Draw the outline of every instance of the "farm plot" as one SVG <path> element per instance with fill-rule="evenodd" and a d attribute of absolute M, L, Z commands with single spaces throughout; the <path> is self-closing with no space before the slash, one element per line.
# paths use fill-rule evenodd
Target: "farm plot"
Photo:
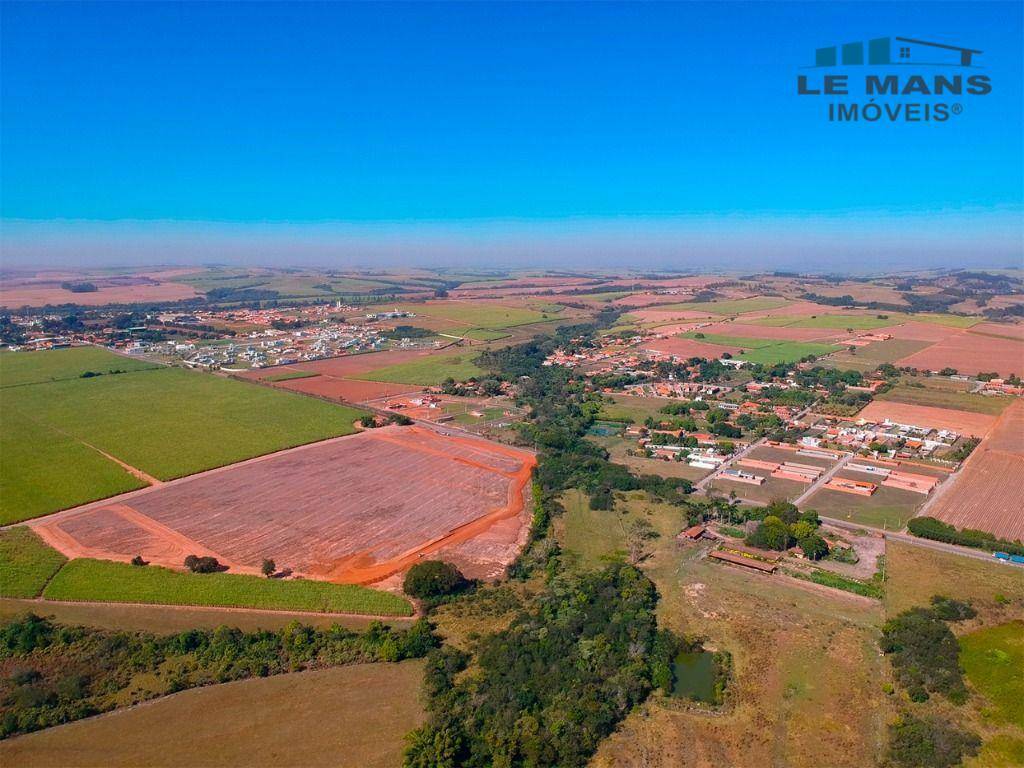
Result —
<path fill-rule="evenodd" d="M 948 385 L 949 380 L 935 378 L 934 380 L 925 379 L 922 386 L 909 386 L 901 384 L 886 392 L 875 395 L 878 400 L 978 413 L 998 416 L 1010 403 L 1010 398 L 979 395 L 963 391 L 963 386 L 955 387 Z M 960 385 L 961 381 L 952 383 Z"/>
<path fill-rule="evenodd" d="M 471 352 L 461 354 L 435 357 L 402 363 L 378 369 L 363 375 L 368 380 L 382 382 L 428 386 L 438 386 L 448 378 L 461 381 L 481 375 L 484 371 L 471 361 L 476 355 Z"/>
<path fill-rule="evenodd" d="M 858 413 L 858 417 L 872 421 L 883 421 L 887 419 L 896 423 L 930 427 L 934 429 L 943 429 L 952 430 L 962 435 L 981 437 L 988 433 L 998 418 L 990 413 L 980 413 L 930 406 L 876 399 Z"/>
<path fill-rule="evenodd" d="M 828 355 L 842 348 L 833 345 L 807 342 L 785 342 L 756 349 L 744 351 L 739 358 L 749 362 L 765 365 L 795 362 L 809 356 L 820 357 Z"/>
<path fill-rule="evenodd" d="M 42 539 L 69 556 L 126 561 L 138 553 L 155 564 L 179 567 L 186 553 L 214 556 L 234 572 L 257 573 L 263 558 L 273 558 L 279 566 L 313 578 L 350 583 L 373 583 L 407 567 L 424 554 L 474 538 L 500 520 L 517 517 L 523 510 L 522 490 L 536 462 L 529 453 L 480 440 L 442 436 L 430 429 L 387 427 L 260 458 L 149 489 L 109 502 L 98 502 L 34 524 Z"/>
<path fill-rule="evenodd" d="M 157 368 L 155 364 L 114 354 L 103 349 L 89 346 L 58 350 L 31 352 L 0 352 L 0 387 L 7 387 L 77 378 L 87 373 L 98 374 L 110 374 L 116 371 L 133 371 Z"/>
<path fill-rule="evenodd" d="M 1024 373 L 1024 341 L 1003 337 L 964 331 L 949 336 L 926 349 L 898 360 L 900 366 L 929 370 L 939 370 L 949 367 L 961 373 L 974 374 L 982 372 L 995 372 L 1002 376 Z"/>
<path fill-rule="evenodd" d="M 1024 508 L 1021 504 L 1021 489 L 1024 485 L 1024 401 L 1017 400 L 1003 414 L 991 433 L 970 456 L 950 487 L 940 494 L 928 509 L 927 514 L 957 527 L 988 531 L 1002 538 L 1024 541 Z"/>
<path fill-rule="evenodd" d="M 760 296 L 748 298 L 707 302 L 695 302 L 675 304 L 659 308 L 663 310 L 671 310 L 675 309 L 688 311 L 705 312 L 717 315 L 733 315 L 777 309 L 790 304 L 790 300 L 778 297 L 770 297 Z"/>
<path fill-rule="evenodd" d="M 5 420 L 11 413 L 34 420 L 46 428 L 72 438 L 163 481 L 289 447 L 352 432 L 352 423 L 360 414 L 353 410 L 201 373 L 167 368 L 10 388 L 4 395 Z M 56 466 L 47 479 L 63 478 L 78 471 L 72 466 Z"/>
<path fill-rule="evenodd" d="M 802 327 L 795 325 L 757 325 L 752 323 L 728 322 L 723 322 L 707 326 L 701 330 L 707 334 L 719 334 L 758 339 L 766 339 L 782 341 L 812 341 L 832 338 L 839 335 L 836 331 L 827 329 L 808 327 Z"/>
<path fill-rule="evenodd" d="M 830 358 L 831 363 L 841 369 L 852 369 L 864 372 L 869 372 L 874 370 L 884 363 L 891 363 L 927 348 L 933 342 L 916 340 L 892 338 L 887 340 L 872 343 L 862 347 L 854 348 L 852 352 L 844 347 Z"/>
<path fill-rule="evenodd" d="M 546 313 L 525 308 L 486 302 L 444 301 L 417 304 L 399 305 L 397 309 L 451 322 L 452 327 L 461 326 L 467 328 L 504 329 L 516 326 L 539 322 L 550 319 Z"/>

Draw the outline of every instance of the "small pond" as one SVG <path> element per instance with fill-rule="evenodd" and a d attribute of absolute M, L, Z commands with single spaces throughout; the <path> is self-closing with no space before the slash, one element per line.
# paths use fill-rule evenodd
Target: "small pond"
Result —
<path fill-rule="evenodd" d="M 672 696 L 714 704 L 715 667 L 714 662 L 714 654 L 706 651 L 683 651 L 677 656 L 674 663 L 674 682 Z"/>

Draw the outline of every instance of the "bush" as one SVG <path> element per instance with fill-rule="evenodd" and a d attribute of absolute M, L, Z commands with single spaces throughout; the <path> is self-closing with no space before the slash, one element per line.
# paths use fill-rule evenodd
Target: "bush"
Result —
<path fill-rule="evenodd" d="M 469 584 L 457 567 L 444 561 L 434 560 L 415 564 L 406 574 L 403 585 L 404 592 L 409 596 L 420 599 L 428 599 L 441 597 L 461 591 Z"/>
<path fill-rule="evenodd" d="M 911 700 L 917 702 L 926 701 L 931 693 L 942 693 L 955 703 L 963 703 L 967 695 L 959 660 L 959 644 L 948 626 L 935 611 L 924 608 L 916 608 L 902 613 L 884 624 L 880 646 L 883 653 L 889 654 L 897 681 L 906 689 Z"/>
<path fill-rule="evenodd" d="M 922 719 L 909 714 L 905 714 L 889 727 L 889 757 L 895 764 L 904 768 L 951 768 L 962 763 L 963 757 L 976 755 L 981 745 L 981 739 L 974 733 L 958 730 L 945 721 L 937 718 Z"/>
<path fill-rule="evenodd" d="M 206 574 L 226 570 L 226 567 L 222 566 L 216 558 L 209 556 L 198 556 L 191 554 L 184 559 L 184 564 L 187 569 L 194 573 Z"/>
<path fill-rule="evenodd" d="M 969 529 L 958 530 L 954 527 L 934 518 L 924 516 L 912 518 L 908 523 L 908 530 L 915 536 L 973 548 L 983 549 L 992 552 L 1000 551 L 1012 554 L 1024 555 L 1024 544 L 1000 539 L 987 532 Z"/>
<path fill-rule="evenodd" d="M 970 605 L 961 601 L 938 595 L 934 595 L 931 600 L 931 610 L 941 619 L 948 621 L 960 621 L 973 618 L 977 615 L 977 611 Z"/>
<path fill-rule="evenodd" d="M 147 561 L 143 559 L 141 555 L 136 555 L 131 559 L 130 564 L 134 566 L 140 567 L 148 565 Z"/>

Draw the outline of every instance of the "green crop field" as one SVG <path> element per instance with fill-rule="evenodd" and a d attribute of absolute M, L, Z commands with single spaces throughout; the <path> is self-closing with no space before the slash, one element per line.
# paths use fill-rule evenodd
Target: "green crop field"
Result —
<path fill-rule="evenodd" d="M 692 331 L 681 335 L 685 338 L 694 339 L 706 343 L 725 346 L 729 346 L 756 349 L 780 344 L 778 340 L 770 339 L 732 336 L 717 334 L 705 334 L 698 331 Z"/>
<path fill-rule="evenodd" d="M 784 363 L 795 362 L 809 355 L 820 357 L 831 353 L 841 348 L 833 345 L 807 342 L 785 342 L 743 352 L 738 355 L 738 359 L 765 365 L 772 365 L 778 363 Z"/>
<path fill-rule="evenodd" d="M 836 367 L 843 369 L 854 369 L 859 371 L 868 372 L 873 370 L 883 363 L 892 363 L 930 346 L 932 342 L 900 339 L 890 339 L 885 341 L 875 342 L 863 347 L 856 347 L 852 353 L 845 347 L 831 358 Z"/>
<path fill-rule="evenodd" d="M 1010 399 L 1003 397 L 991 397 L 950 389 L 943 389 L 928 387 L 916 387 L 897 385 L 893 389 L 875 396 L 879 400 L 942 408 L 994 415 L 1000 414 L 1010 404 Z"/>
<path fill-rule="evenodd" d="M 471 339 L 483 341 L 490 341 L 508 338 L 511 334 L 507 332 L 499 330 L 492 330 L 484 328 L 473 328 L 462 333 L 458 333 L 452 335 L 461 335 Z"/>
<path fill-rule="evenodd" d="M 768 310 L 779 308 L 791 304 L 790 300 L 777 297 L 753 297 L 753 298 L 707 302 L 697 302 L 681 303 L 657 306 L 657 310 L 688 310 L 720 315 L 729 315 Z"/>
<path fill-rule="evenodd" d="M 429 317 L 447 320 L 471 327 L 498 330 L 542 321 L 546 319 L 544 313 L 520 307 L 513 307 L 491 304 L 448 301 L 422 304 L 399 304 L 398 309 Z M 394 308 L 388 305 L 388 309 Z"/>
<path fill-rule="evenodd" d="M 143 487 L 145 483 L 82 442 L 15 410 L 5 393 L 0 426 L 0 524 L 9 524 Z M 44 387 L 57 386 L 48 384 L 16 388 L 18 392 Z"/>
<path fill-rule="evenodd" d="M 382 382 L 412 384 L 426 386 L 437 386 L 450 377 L 458 381 L 481 375 L 484 371 L 472 362 L 473 353 L 454 356 L 444 356 L 430 357 L 419 360 L 387 366 L 358 377 L 364 380 Z"/>
<path fill-rule="evenodd" d="M 90 372 L 107 374 L 112 371 L 133 371 L 156 368 L 155 364 L 114 354 L 101 348 L 88 346 L 35 352 L 0 352 L 0 387 L 9 387 L 35 383 L 79 378 L 83 373 Z"/>
<path fill-rule="evenodd" d="M 55 600 L 145 603 L 152 604 L 241 607 L 267 609 L 405 616 L 413 614 L 412 606 L 402 598 L 390 593 L 354 585 L 342 585 L 310 580 L 284 580 L 226 573 L 196 574 L 175 571 L 155 566 L 138 567 L 118 562 L 88 559 L 77 559 L 69 562 L 53 578 L 43 592 L 44 598 Z"/>
<path fill-rule="evenodd" d="M 34 420 L 91 445 L 159 479 L 168 480 L 289 447 L 350 433 L 361 412 L 307 397 L 211 375 L 179 369 L 164 368 L 114 376 L 69 380 L 10 389 L 4 396 L 5 416 L 30 414 Z M 55 478 L 76 469 L 68 466 L 56 466 L 51 470 Z"/>
<path fill-rule="evenodd" d="M 61 554 L 44 543 L 33 531 L 25 527 L 16 527 L 0 531 L 0 597 L 11 598 L 33 598 L 39 595 L 49 580 L 66 563 L 66 558 Z"/>
<path fill-rule="evenodd" d="M 974 631 L 960 637 L 961 653 L 960 660 L 968 679 L 973 687 L 984 696 L 991 705 L 985 711 L 991 721 L 1002 724 L 1016 724 L 1024 728 L 1024 621 L 1015 621 Z"/>
<path fill-rule="evenodd" d="M 287 370 L 282 371 L 265 376 L 262 380 L 266 382 L 276 382 L 315 377 L 321 374 L 309 371 Z"/>

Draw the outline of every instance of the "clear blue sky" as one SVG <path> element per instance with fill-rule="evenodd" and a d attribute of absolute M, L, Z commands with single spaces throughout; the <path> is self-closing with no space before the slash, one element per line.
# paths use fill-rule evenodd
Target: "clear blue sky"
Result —
<path fill-rule="evenodd" d="M 2 3 L 2 213 L 13 251 L 22 232 L 60 234 L 60 220 L 265 223 L 335 222 L 382 229 L 388 221 L 414 241 L 418 223 L 536 222 L 556 233 L 558 221 L 586 221 L 591 232 L 622 223 L 753 219 L 785 234 L 787 220 L 812 229 L 820 218 L 866 224 L 910 212 L 918 223 L 958 210 L 976 212 L 978 246 L 984 248 L 991 221 L 1003 240 L 993 253 L 1005 261 L 1019 245 L 1022 197 L 1022 73 L 1022 3 L 722 3 L 670 4 L 174 4 Z M 984 50 L 977 62 L 994 83 L 992 95 L 962 99 L 966 111 L 946 124 L 829 124 L 822 101 L 796 96 L 795 80 L 820 46 L 891 35 L 943 41 Z"/>

